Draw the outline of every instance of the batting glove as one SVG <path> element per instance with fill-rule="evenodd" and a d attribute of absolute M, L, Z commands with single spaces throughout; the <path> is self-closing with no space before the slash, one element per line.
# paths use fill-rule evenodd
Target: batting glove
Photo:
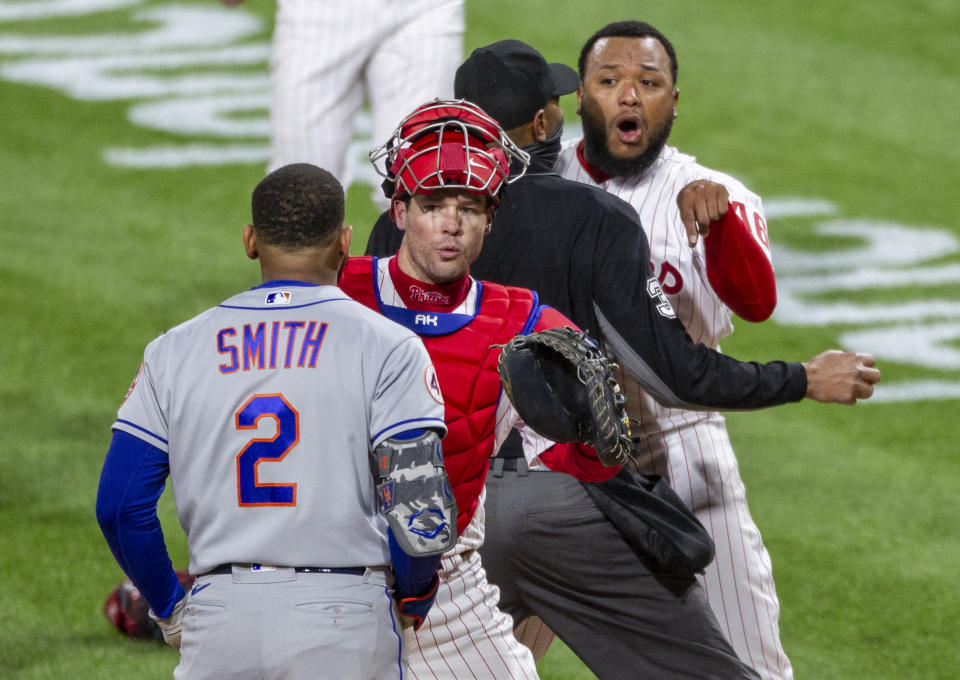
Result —
<path fill-rule="evenodd" d="M 162 632 L 164 641 L 179 652 L 181 643 L 181 637 L 183 617 L 187 598 L 185 596 L 176 603 L 169 617 L 165 618 L 160 618 L 155 615 L 152 609 L 149 611 L 149 615 L 158 625 Z"/>
<path fill-rule="evenodd" d="M 415 630 L 419 630 L 436 598 L 439 581 L 439 577 L 435 575 L 427 589 L 422 593 L 416 596 L 402 597 L 397 599 L 398 608 L 405 626 L 412 624 Z"/>

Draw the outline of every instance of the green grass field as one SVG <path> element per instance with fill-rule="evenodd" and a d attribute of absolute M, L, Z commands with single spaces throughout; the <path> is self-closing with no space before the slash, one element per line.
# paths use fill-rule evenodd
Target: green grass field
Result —
<path fill-rule="evenodd" d="M 728 416 L 755 517 L 772 557 L 782 611 L 782 637 L 798 678 L 824 680 L 951 680 L 960 674 L 958 564 L 960 560 L 960 464 L 957 453 L 960 358 L 960 227 L 956 211 L 960 153 L 956 138 L 960 91 L 960 6 L 947 0 L 798 2 L 703 1 L 514 3 L 468 0 L 467 49 L 509 36 L 529 41 L 551 59 L 575 64 L 583 40 L 609 20 L 648 19 L 673 39 L 679 55 L 681 98 L 672 143 L 708 165 L 734 173 L 765 198 L 782 300 L 773 321 L 754 327 L 742 321 L 723 349 L 743 359 L 806 359 L 827 346 L 874 351 L 885 376 L 878 400 L 851 408 L 808 403 Z M 109 149 L 265 144 L 264 138 L 176 132 L 131 121 L 133 111 L 177 94 L 137 89 L 141 84 L 218 73 L 266 76 L 265 61 L 238 48 L 268 45 L 273 3 L 250 0 L 237 12 L 260 17 L 263 25 L 225 48 L 234 58 L 215 65 L 188 64 L 165 70 L 135 58 L 136 53 L 185 51 L 189 46 L 124 42 L 120 37 L 151 30 L 156 20 L 139 12 L 172 4 L 128 2 L 99 13 L 33 17 L 54 2 L 0 2 L 0 270 L 0 337 L 4 355 L 0 378 L 0 678 L 169 678 L 177 657 L 166 647 L 129 641 L 110 628 L 100 612 L 104 597 L 122 577 L 94 521 L 94 494 L 112 420 L 146 345 L 155 335 L 258 280 L 258 269 L 243 257 L 239 231 L 249 218 L 249 192 L 265 171 L 262 162 L 160 168 L 120 166 L 107 161 Z M 348 220 L 355 225 L 355 251 L 361 251 L 374 214 L 367 186 L 355 185 L 348 194 Z M 542 678 L 553 680 L 593 677 L 562 645 L 556 644 L 541 665 Z M 160 507 L 175 564 L 186 563 L 185 545 L 167 493 Z M 127 89 L 110 95 L 80 85 L 121 81 Z M 569 125 L 577 121 L 573 96 L 563 101 Z M 262 109 L 236 115 L 237 120 L 264 118 Z M 802 199 L 803 211 L 784 208 L 786 199 Z M 216 0 L 190 5 L 216 11 Z"/>

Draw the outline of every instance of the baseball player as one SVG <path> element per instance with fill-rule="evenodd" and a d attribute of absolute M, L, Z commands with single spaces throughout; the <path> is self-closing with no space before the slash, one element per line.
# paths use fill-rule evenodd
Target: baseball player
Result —
<path fill-rule="evenodd" d="M 843 402 L 868 397 L 878 374 L 869 358 L 828 352 L 802 365 L 777 362 L 765 365 L 742 363 L 690 340 L 650 272 L 647 239 L 632 206 L 600 189 L 564 179 L 552 172 L 563 124 L 557 97 L 576 90 L 580 79 L 570 67 L 548 63 L 533 47 L 511 39 L 477 48 L 456 71 L 455 94 L 477 104 L 508 128 L 507 135 L 531 156 L 527 171 L 516 161 L 511 169 L 520 176 L 502 189 L 491 232 L 470 269 L 477 278 L 536 289 L 542 299 L 619 353 L 620 362 L 664 403 L 757 408 L 806 398 Z M 667 574 L 635 553 L 649 534 L 649 526 L 629 522 L 642 494 L 629 470 L 602 484 L 583 484 L 568 475 L 528 467 L 517 437 L 509 436 L 492 461 L 486 483 L 486 538 L 481 555 L 490 580 L 501 588 L 500 606 L 517 622 L 516 635 L 540 654 L 553 638 L 535 619 L 539 616 L 601 678 L 622 678 L 626 669 L 637 676 L 667 679 L 757 677 L 736 655 L 716 621 L 699 583 L 689 572 Z M 395 252 L 405 234 L 384 214 L 372 230 L 366 253 L 383 257 Z"/>
<path fill-rule="evenodd" d="M 397 256 L 386 259 L 366 257 L 348 259 L 338 285 L 354 298 L 420 334 L 434 362 L 444 392 L 449 433 L 442 446 L 457 502 L 460 539 L 442 559 L 437 600 L 420 630 L 405 629 L 411 674 L 415 678 L 537 678 L 535 663 L 530 651 L 514 639 L 512 619 L 497 609 L 497 589 L 487 582 L 478 551 L 484 540 L 484 483 L 490 458 L 513 427 L 520 427 L 525 457 L 532 463 L 568 471 L 586 480 L 609 478 L 617 469 L 601 467 L 592 449 L 574 444 L 553 444 L 523 427 L 509 401 L 502 394 L 497 367 L 498 347 L 516 334 L 573 324 L 553 309 L 540 305 L 534 291 L 475 281 L 467 274 L 489 229 L 497 195 L 507 176 L 509 157 L 524 165 L 527 160 L 493 120 L 468 103 L 438 100 L 421 106 L 403 121 L 392 139 L 370 155 L 376 161 L 384 157 L 389 174 L 397 182 L 391 209 L 405 234 Z"/>
<path fill-rule="evenodd" d="M 242 240 L 248 257 L 259 260 L 264 284 L 234 296 L 158 337 L 146 347 L 142 364 L 113 425 L 113 438 L 103 466 L 97 500 L 97 518 L 114 556 L 151 607 L 165 640 L 181 653 L 173 677 L 210 678 L 312 677 L 320 667 L 329 678 L 404 678 L 404 657 L 397 608 L 417 626 L 436 592 L 439 556 L 455 539 L 455 513 L 438 449 L 444 432 L 443 400 L 430 359 L 417 336 L 350 299 L 335 285 L 338 272 L 349 251 L 351 227 L 343 225 L 343 189 L 330 173 L 305 163 L 281 168 L 263 179 L 252 193 L 253 224 L 245 227 Z M 178 515 L 188 541 L 193 586 L 187 594 L 172 570 L 155 508 L 169 474 Z M 401 528 L 394 515 L 417 502 L 427 523 L 408 517 L 422 534 Z M 442 538 L 418 556 L 417 543 Z M 412 492 L 415 481 L 425 492 Z"/>
<path fill-rule="evenodd" d="M 647 23 L 628 21 L 608 25 L 589 37 L 578 62 L 582 84 L 577 97 L 584 133 L 583 139 L 563 150 L 556 168 L 563 177 L 598 186 L 632 204 L 649 239 L 654 276 L 692 339 L 718 349 L 721 338 L 733 332 L 732 313 L 752 322 L 769 318 L 777 300 L 766 221 L 760 198 L 732 177 L 705 167 L 666 144 L 677 112 L 677 56 L 668 38 Z M 702 579 L 710 603 L 737 653 L 765 678 L 790 679 L 793 671 L 779 639 L 779 609 L 769 556 L 749 512 L 736 460 L 722 417 L 718 413 L 664 407 L 639 389 L 627 395 L 648 469 L 669 476 L 675 488 L 714 537 L 717 554 Z"/>
<path fill-rule="evenodd" d="M 464 28 L 464 0 L 356 0 L 349 2 L 321 2 L 317 0 L 278 0 L 273 36 L 271 66 L 271 169 L 293 162 L 306 161 L 328 169 L 345 184 L 349 184 L 347 154 L 353 134 L 354 121 L 366 96 L 372 111 L 374 140 L 387 139 L 402 115 L 428 99 L 451 96 L 454 70 L 462 55 Z M 243 0 L 224 0 L 231 5 Z"/>

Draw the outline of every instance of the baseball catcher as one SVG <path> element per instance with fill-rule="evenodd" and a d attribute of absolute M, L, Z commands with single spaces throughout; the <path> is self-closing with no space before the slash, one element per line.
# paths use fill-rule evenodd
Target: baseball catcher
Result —
<path fill-rule="evenodd" d="M 585 334 L 568 326 L 515 337 L 503 347 L 498 362 L 498 368 L 506 394 L 525 423 L 540 435 L 557 442 L 582 442 L 595 448 L 601 462 L 608 466 L 624 465 L 634 461 L 634 447 L 630 435 L 629 418 L 625 409 L 626 401 L 613 374 L 614 366 Z"/>

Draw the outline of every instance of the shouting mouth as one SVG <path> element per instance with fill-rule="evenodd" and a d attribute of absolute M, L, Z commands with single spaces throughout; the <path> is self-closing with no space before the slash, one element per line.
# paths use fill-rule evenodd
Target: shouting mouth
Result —
<path fill-rule="evenodd" d="M 634 145 L 641 142 L 643 135 L 643 128 L 641 119 L 630 117 L 619 121 L 615 127 L 617 137 L 622 143 Z"/>

